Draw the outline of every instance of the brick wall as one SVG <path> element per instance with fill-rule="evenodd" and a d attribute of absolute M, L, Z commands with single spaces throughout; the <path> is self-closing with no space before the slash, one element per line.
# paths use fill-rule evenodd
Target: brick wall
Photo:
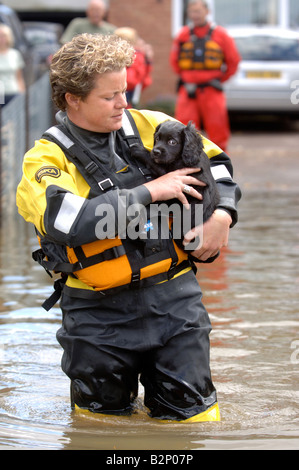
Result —
<path fill-rule="evenodd" d="M 109 21 L 119 27 L 123 26 L 127 26 L 135 28 L 143 39 L 152 45 L 154 52 L 153 75 L 153 84 L 142 93 L 142 103 L 146 104 L 151 101 L 158 99 L 174 99 L 175 95 L 175 89 L 176 77 L 169 65 L 169 55 L 172 41 L 171 34 L 171 0 L 110 0 Z"/>

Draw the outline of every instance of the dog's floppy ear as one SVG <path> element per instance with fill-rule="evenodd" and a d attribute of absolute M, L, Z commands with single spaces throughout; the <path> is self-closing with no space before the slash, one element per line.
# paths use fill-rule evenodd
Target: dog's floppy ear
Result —
<path fill-rule="evenodd" d="M 155 133 L 158 132 L 158 131 L 160 128 L 162 124 L 161 122 L 159 125 L 158 124 L 155 130 Z"/>
<path fill-rule="evenodd" d="M 183 130 L 184 142 L 182 157 L 185 167 L 195 167 L 199 164 L 201 154 L 203 150 L 203 143 L 201 137 L 194 126 L 190 120 L 188 124 Z"/>
<path fill-rule="evenodd" d="M 161 127 L 162 123 L 160 123 L 155 129 L 154 136 L 155 138 L 155 136 Z"/>

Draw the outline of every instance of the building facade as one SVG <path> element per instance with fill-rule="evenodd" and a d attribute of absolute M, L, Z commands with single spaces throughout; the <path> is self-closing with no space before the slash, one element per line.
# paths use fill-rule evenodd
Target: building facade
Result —
<path fill-rule="evenodd" d="M 172 24 L 173 4 L 172 0 L 131 0 L 127 1 L 119 0 L 110 0 L 109 21 L 118 26 L 128 26 L 136 29 L 138 33 L 146 42 L 151 44 L 154 52 L 153 70 L 152 72 L 153 84 L 142 93 L 142 103 L 147 103 L 154 100 L 167 99 L 175 94 L 175 88 L 176 78 L 169 65 L 169 55 L 171 46 L 172 34 Z"/>

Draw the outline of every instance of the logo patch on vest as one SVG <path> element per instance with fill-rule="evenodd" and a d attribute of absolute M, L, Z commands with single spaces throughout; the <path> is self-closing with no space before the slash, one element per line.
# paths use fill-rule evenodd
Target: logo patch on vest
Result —
<path fill-rule="evenodd" d="M 59 178 L 61 175 L 61 170 L 55 167 L 49 166 L 45 166 L 47 167 L 43 167 L 36 172 L 35 177 L 36 180 L 39 184 L 44 176 L 49 176 L 55 178 Z"/>

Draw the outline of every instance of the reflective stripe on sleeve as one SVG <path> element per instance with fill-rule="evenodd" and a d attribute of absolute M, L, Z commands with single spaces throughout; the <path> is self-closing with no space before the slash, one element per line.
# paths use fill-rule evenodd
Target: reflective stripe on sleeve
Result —
<path fill-rule="evenodd" d="M 230 174 L 225 165 L 217 165 L 219 166 L 211 167 L 211 171 L 213 176 L 216 181 L 222 179 L 227 178 L 232 179 L 231 175 Z"/>
<path fill-rule="evenodd" d="M 77 217 L 86 199 L 70 193 L 66 193 L 59 211 L 54 224 L 54 228 L 61 232 L 66 234 L 70 233 L 71 228 Z"/>

